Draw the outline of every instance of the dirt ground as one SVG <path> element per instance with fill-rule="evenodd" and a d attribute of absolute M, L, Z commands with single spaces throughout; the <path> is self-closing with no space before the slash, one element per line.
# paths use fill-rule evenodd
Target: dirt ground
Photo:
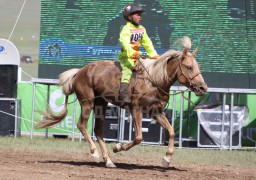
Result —
<path fill-rule="evenodd" d="M 103 162 L 98 164 L 90 161 L 89 154 L 85 154 L 84 157 L 75 155 L 71 157 L 67 155 L 59 153 L 51 154 L 45 154 L 34 152 L 29 152 L 11 151 L 7 149 L 0 149 L 0 179 L 10 180 L 17 179 L 21 180 L 26 179 L 35 179 L 39 180 L 50 179 L 58 180 L 67 179 L 121 179 L 191 179 L 226 179 L 239 179 L 243 180 L 256 179 L 256 175 L 255 171 L 249 169 L 235 168 L 226 166 L 224 167 L 209 166 L 204 165 L 180 164 L 173 162 L 169 168 L 165 169 L 161 167 L 161 163 L 159 159 L 141 159 L 139 156 L 132 159 L 127 158 L 124 154 L 117 154 L 112 159 L 118 168 L 105 168 L 105 164 Z"/>

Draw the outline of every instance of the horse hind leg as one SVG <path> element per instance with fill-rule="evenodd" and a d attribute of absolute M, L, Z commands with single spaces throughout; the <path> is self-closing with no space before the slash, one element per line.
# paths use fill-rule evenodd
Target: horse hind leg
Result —
<path fill-rule="evenodd" d="M 100 157 L 96 146 L 87 130 L 88 121 L 90 114 L 90 113 L 92 109 L 92 105 L 90 105 L 94 103 L 90 102 L 89 103 L 85 103 L 81 104 L 81 113 L 80 118 L 77 125 L 78 128 L 83 135 L 87 141 L 88 142 L 91 154 L 91 158 L 93 162 L 95 162 L 99 163 L 100 161 Z"/>
<path fill-rule="evenodd" d="M 104 124 L 105 117 L 107 106 L 108 103 L 103 99 L 99 98 L 95 100 L 94 113 L 95 118 L 95 122 L 94 129 L 95 135 L 99 143 L 101 149 L 104 162 L 106 162 L 106 167 L 116 167 L 115 165 L 110 158 L 109 155 L 106 145 L 104 142 L 103 138 Z"/>

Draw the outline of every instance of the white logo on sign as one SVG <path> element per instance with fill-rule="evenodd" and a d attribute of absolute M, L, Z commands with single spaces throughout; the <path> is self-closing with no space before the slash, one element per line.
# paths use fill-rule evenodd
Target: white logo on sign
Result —
<path fill-rule="evenodd" d="M 53 91 L 50 98 L 50 102 L 49 103 L 51 108 L 54 112 L 59 113 L 64 109 L 65 99 L 63 97 L 62 90 L 58 89 L 58 90 Z M 57 100 L 61 99 L 60 98 L 63 98 L 62 103 L 60 104 L 57 103 Z"/>

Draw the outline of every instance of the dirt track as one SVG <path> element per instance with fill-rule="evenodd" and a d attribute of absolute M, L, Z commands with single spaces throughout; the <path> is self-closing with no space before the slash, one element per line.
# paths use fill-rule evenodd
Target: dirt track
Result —
<path fill-rule="evenodd" d="M 239 179 L 243 180 L 248 179 L 256 179 L 256 174 L 254 170 L 229 167 L 213 167 L 204 165 L 180 164 L 173 162 L 171 166 L 167 169 L 161 168 L 161 163 L 159 159 L 143 159 L 139 157 L 135 157 L 132 159 L 126 158 L 124 153 L 116 154 L 112 159 L 118 168 L 113 169 L 105 168 L 104 163 L 103 162 L 98 164 L 90 162 L 89 154 L 85 153 L 84 157 L 76 156 L 71 157 L 67 155 L 59 153 L 51 154 L 45 154 L 34 152 L 16 152 L 1 148 L 0 153 L 1 162 L 0 160 L 0 179 L 35 179 L 39 180 L 48 179 L 46 180 L 52 179 L 56 180 L 63 179 L 191 179 L 233 179 Z"/>

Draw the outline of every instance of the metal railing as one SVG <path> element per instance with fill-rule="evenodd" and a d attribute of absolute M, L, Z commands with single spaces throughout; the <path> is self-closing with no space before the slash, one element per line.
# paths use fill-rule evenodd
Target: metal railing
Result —
<path fill-rule="evenodd" d="M 208 88 L 207 92 L 210 93 L 219 93 L 223 94 L 222 101 L 222 121 L 224 121 L 225 110 L 226 100 L 227 94 L 230 94 L 230 116 L 231 114 L 230 121 L 231 126 L 233 123 L 233 119 L 234 99 L 234 94 L 256 94 L 256 89 L 247 89 L 227 88 Z M 33 83 L 33 91 L 32 110 L 31 131 L 30 135 L 32 140 L 34 128 L 34 115 L 36 96 L 36 84 L 42 84 L 47 85 L 47 101 L 49 101 L 49 89 L 51 85 L 56 85 L 60 82 L 59 81 L 55 79 L 47 79 L 31 78 L 31 82 Z M 182 113 L 180 113 L 179 132 L 179 148 L 182 148 L 182 127 L 183 117 Z M 172 107 L 172 116 L 171 121 L 173 128 L 174 126 L 176 101 L 176 97 L 177 95 L 173 95 L 173 99 L 171 107 Z M 183 91 L 187 90 L 187 88 L 183 86 L 172 86 L 170 90 L 171 92 L 172 90 L 174 94 L 178 91 Z M 180 112 L 184 112 L 184 100 L 183 96 L 180 96 Z M 232 128 L 230 128 L 230 147 L 228 148 L 232 149 Z M 72 136 L 72 140 L 74 140 L 74 134 L 75 120 L 73 120 Z M 74 109 L 74 119 L 76 116 L 76 107 Z M 46 129 L 46 134 L 45 132 L 46 137 L 48 136 L 48 132 Z M 119 135 L 120 138 L 124 135 Z M 76 102 L 75 104 L 74 102 L 74 106 L 76 106 Z M 223 146 L 219 147 L 223 149 Z M 120 118 L 123 119 L 125 118 Z"/>

